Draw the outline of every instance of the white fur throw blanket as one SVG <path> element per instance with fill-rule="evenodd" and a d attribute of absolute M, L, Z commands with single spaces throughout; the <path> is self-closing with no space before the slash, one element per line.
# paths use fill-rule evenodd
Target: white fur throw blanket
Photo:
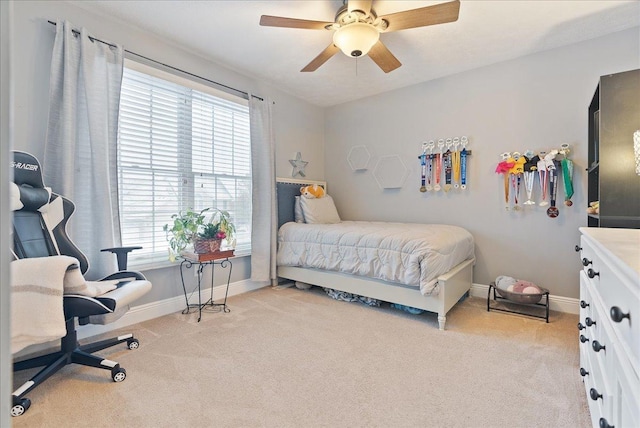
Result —
<path fill-rule="evenodd" d="M 63 305 L 63 294 L 80 294 L 92 297 L 102 294 L 116 288 L 117 281 L 106 281 L 102 283 L 86 282 L 79 268 L 79 264 L 76 258 L 65 256 L 52 256 L 51 257 L 20 259 L 11 262 L 11 299 L 12 320 L 11 324 L 12 336 L 11 351 L 15 353 L 30 345 L 48 342 L 65 336 L 66 332 Z"/>

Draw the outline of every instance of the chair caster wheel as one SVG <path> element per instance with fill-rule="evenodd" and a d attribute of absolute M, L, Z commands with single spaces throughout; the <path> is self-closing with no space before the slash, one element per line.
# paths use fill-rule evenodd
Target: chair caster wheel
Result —
<path fill-rule="evenodd" d="M 14 399 L 14 401 L 13 405 L 11 409 L 11 416 L 14 417 L 20 416 L 23 414 L 30 408 L 31 402 L 28 398 L 24 398 L 20 399 Z"/>
<path fill-rule="evenodd" d="M 127 345 L 130 350 L 133 350 L 139 348 L 140 343 L 139 343 L 138 339 L 130 339 L 127 341 Z"/>
<path fill-rule="evenodd" d="M 120 368 L 115 368 L 111 371 L 111 375 L 114 382 L 121 382 L 125 380 L 126 378 L 126 370 L 123 368 L 118 367 Z"/>

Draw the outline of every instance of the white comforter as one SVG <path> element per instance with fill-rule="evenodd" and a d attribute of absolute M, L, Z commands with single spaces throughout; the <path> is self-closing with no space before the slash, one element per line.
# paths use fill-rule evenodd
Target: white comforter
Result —
<path fill-rule="evenodd" d="M 315 268 L 374 278 L 419 287 L 422 295 L 437 294 L 437 277 L 465 260 L 474 258 L 474 243 L 473 236 L 463 228 L 449 225 L 350 221 L 345 221 L 335 224 L 307 224 L 290 222 L 282 225 L 278 233 L 278 243 L 277 262 L 278 266 L 294 266 Z"/>

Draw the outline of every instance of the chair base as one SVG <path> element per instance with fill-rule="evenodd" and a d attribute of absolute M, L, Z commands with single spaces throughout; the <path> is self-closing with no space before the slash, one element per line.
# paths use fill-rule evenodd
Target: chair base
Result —
<path fill-rule="evenodd" d="M 134 338 L 132 334 L 128 334 L 80 346 L 77 340 L 74 318 L 66 320 L 66 328 L 67 334 L 61 340 L 61 349 L 56 352 L 22 361 L 15 362 L 13 366 L 14 372 L 44 366 L 38 373 L 12 393 L 12 407 L 11 412 L 12 416 L 20 416 L 30 408 L 31 401 L 25 395 L 58 371 L 63 367 L 69 364 L 76 364 L 110 370 L 112 379 L 116 382 L 120 382 L 126 379 L 126 372 L 118 363 L 92 354 L 96 352 L 126 341 L 129 349 L 137 349 L 139 345 L 138 340 Z"/>

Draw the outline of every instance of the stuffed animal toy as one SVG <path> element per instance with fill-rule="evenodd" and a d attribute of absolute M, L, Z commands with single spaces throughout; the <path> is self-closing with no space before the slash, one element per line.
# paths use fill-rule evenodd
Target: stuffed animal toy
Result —
<path fill-rule="evenodd" d="M 528 281 L 516 279 L 508 276 L 498 276 L 495 283 L 498 288 L 509 292 L 523 294 L 542 294 L 543 290 L 535 284 Z"/>
<path fill-rule="evenodd" d="M 300 191 L 302 195 L 303 196 L 309 199 L 317 198 L 321 198 L 325 195 L 325 191 L 323 187 L 316 184 L 315 184 L 313 185 L 312 185 L 301 187 Z"/>
<path fill-rule="evenodd" d="M 517 280 L 513 287 L 513 293 L 532 294 L 542 294 L 543 292 L 541 288 L 534 284 L 528 281 L 521 280 Z"/>

